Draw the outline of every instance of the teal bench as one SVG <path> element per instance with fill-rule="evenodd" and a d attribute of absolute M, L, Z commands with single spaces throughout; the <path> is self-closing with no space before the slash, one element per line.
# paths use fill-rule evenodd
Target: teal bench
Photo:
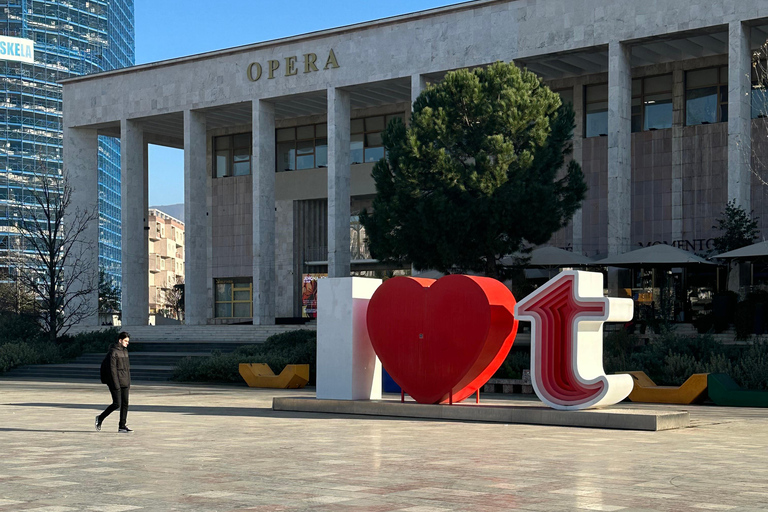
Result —
<path fill-rule="evenodd" d="M 722 406 L 751 407 L 768 407 L 768 391 L 748 390 L 742 389 L 728 374 L 708 374 L 708 394 L 710 399 L 716 404 Z"/>

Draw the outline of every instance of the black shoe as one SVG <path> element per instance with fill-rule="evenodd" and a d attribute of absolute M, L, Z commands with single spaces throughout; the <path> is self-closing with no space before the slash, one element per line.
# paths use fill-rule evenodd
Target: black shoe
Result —
<path fill-rule="evenodd" d="M 98 414 L 95 418 L 95 428 L 97 431 L 101 431 L 102 422 L 99 415 Z"/>
<path fill-rule="evenodd" d="M 129 433 L 133 432 L 133 429 L 131 429 L 126 426 L 127 427 L 122 427 L 118 429 L 118 433 Z"/>

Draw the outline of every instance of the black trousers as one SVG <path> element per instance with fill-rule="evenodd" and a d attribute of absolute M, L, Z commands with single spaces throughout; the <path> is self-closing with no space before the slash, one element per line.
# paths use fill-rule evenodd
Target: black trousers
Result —
<path fill-rule="evenodd" d="M 103 422 L 106 417 L 114 411 L 120 409 L 119 429 L 126 426 L 126 421 L 129 404 L 129 393 L 130 387 L 123 387 L 115 389 L 110 387 L 109 388 L 112 398 L 112 402 L 99 417 L 99 421 Z"/>

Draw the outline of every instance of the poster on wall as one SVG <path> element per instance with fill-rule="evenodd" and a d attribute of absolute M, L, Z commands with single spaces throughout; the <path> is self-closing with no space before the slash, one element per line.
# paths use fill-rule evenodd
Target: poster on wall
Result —
<path fill-rule="evenodd" d="M 312 273 L 308 274 L 303 274 L 302 283 L 302 318 L 317 318 L 317 280 L 323 278 L 327 277 L 327 273 Z"/>

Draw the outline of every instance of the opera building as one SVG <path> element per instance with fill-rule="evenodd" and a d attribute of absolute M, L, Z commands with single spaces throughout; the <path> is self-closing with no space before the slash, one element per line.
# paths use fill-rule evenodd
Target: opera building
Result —
<path fill-rule="evenodd" d="M 576 109 L 573 157 L 582 164 L 589 189 L 582 208 L 549 243 L 591 257 L 619 254 L 660 241 L 691 251 L 704 252 L 711 246 L 715 221 L 731 198 L 763 220 L 768 218 L 767 187 L 758 178 L 760 163 L 767 161 L 764 83 L 752 71 L 752 53 L 768 39 L 768 0 L 480 0 L 432 10 L 66 80 L 63 85 L 64 168 L 74 188 L 74 203 L 94 209 L 98 201 L 98 135 L 120 139 L 122 158 L 122 276 L 124 325 L 145 325 L 148 310 L 147 157 L 149 143 L 184 149 L 186 312 L 187 324 L 237 323 L 269 324 L 308 313 L 313 275 L 350 276 L 383 268 L 367 251 L 357 216 L 376 193 L 370 169 L 385 154 L 380 133 L 392 117 L 408 118 L 412 102 L 427 84 L 440 81 L 448 71 L 510 60 L 535 72 Z M 94 244 L 98 243 L 98 225 L 86 233 Z"/>

